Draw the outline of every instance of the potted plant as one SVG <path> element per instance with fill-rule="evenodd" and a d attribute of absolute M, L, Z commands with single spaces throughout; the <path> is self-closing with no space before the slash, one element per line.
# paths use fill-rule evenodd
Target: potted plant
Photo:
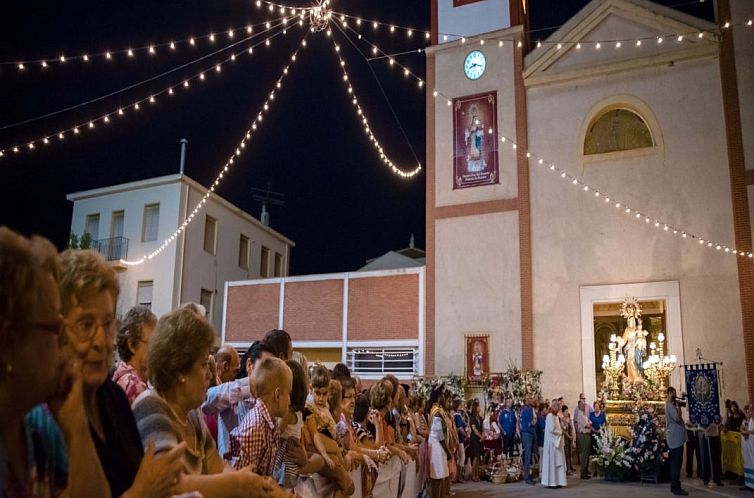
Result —
<path fill-rule="evenodd" d="M 634 463 L 635 468 L 640 471 L 642 482 L 658 482 L 659 473 L 663 463 L 668 459 L 669 453 L 662 431 L 652 405 L 641 405 L 635 411 L 636 419 L 632 429 L 632 444 L 630 450 Z"/>
<path fill-rule="evenodd" d="M 633 459 L 628 447 L 628 442 L 624 439 L 616 435 L 612 428 L 608 427 L 604 427 L 600 434 L 594 436 L 596 449 L 596 453 L 590 458 L 603 472 L 604 477 L 606 481 L 622 481 L 633 463 Z"/>

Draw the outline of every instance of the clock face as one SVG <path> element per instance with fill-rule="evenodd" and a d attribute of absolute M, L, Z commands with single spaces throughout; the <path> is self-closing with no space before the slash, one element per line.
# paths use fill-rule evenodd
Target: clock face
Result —
<path fill-rule="evenodd" d="M 484 74 L 486 67 L 486 56 L 481 52 L 476 50 L 469 53 L 466 57 L 464 63 L 464 72 L 467 77 L 472 80 L 479 79 Z"/>

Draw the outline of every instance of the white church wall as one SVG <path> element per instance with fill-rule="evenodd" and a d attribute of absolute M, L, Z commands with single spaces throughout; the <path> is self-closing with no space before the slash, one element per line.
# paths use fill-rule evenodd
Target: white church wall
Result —
<path fill-rule="evenodd" d="M 518 212 L 504 212 L 483 215 L 438 220 L 436 227 L 436 252 L 435 361 L 437 375 L 463 374 L 464 356 L 464 333 L 489 333 L 490 370 L 494 372 L 505 371 L 510 363 L 521 366 L 521 324 L 519 271 Z"/>
<path fill-rule="evenodd" d="M 545 370 L 545 393 L 574 399 L 583 388 L 579 307 L 579 286 L 679 280 L 684 350 L 686 358 L 692 358 L 698 346 L 707 358 L 725 360 L 726 396 L 744 400 L 747 387 L 739 381 L 745 371 L 739 293 L 735 258 L 672 235 L 629 216 L 569 184 L 535 164 L 531 171 L 535 367 Z M 616 95 L 631 95 L 645 103 L 654 112 L 664 140 L 664 155 L 640 156 L 586 164 L 580 179 L 599 190 L 649 214 L 710 239 L 733 245 L 734 239 L 719 70 L 714 58 L 558 84 L 528 88 L 529 138 L 530 150 L 577 175 L 582 122 L 595 104 Z"/>

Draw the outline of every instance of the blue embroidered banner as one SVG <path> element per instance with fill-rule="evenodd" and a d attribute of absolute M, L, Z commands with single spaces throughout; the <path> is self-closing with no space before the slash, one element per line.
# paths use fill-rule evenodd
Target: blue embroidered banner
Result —
<path fill-rule="evenodd" d="M 714 422 L 716 416 L 720 415 L 720 401 L 717 369 L 715 364 L 696 364 L 684 366 L 687 392 L 688 396 L 688 408 L 690 414 L 701 427 L 707 427 Z"/>

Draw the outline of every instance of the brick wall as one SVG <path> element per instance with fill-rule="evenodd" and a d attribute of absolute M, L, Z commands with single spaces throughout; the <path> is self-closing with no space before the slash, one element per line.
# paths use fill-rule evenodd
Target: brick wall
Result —
<path fill-rule="evenodd" d="M 229 287 L 226 315 L 226 341 L 240 342 L 247 341 L 251 342 L 262 338 L 267 331 L 278 327 L 280 285 L 276 283 L 254 285 Z"/>
<path fill-rule="evenodd" d="M 740 250 L 752 251 L 752 236 L 749 215 L 747 185 L 747 173 L 745 167 L 741 121 L 732 30 L 723 30 L 721 36 L 719 61 L 722 84 L 725 122 L 731 185 L 731 193 L 736 247 Z M 754 398 L 754 304 L 754 263 L 750 258 L 737 257 L 739 288 L 741 298 L 744 346 L 749 398 Z M 717 1 L 718 19 L 731 19 L 729 0 Z"/>
<path fill-rule="evenodd" d="M 323 280 L 321 281 L 291 282 L 285 283 L 284 298 L 284 329 L 290 334 L 294 341 L 307 341 L 316 340 L 341 341 L 342 335 L 343 280 Z"/>
<path fill-rule="evenodd" d="M 349 278 L 348 283 L 348 339 L 352 341 L 418 339 L 419 311 L 419 280 L 422 274 L 410 273 L 404 274 Z M 342 341 L 344 279 L 335 279 L 296 281 L 294 276 L 292 281 L 284 280 L 283 327 L 291 336 L 294 341 Z M 231 342 L 245 342 L 260 339 L 269 329 L 278 328 L 280 291 L 280 283 L 262 283 L 260 284 L 232 286 L 228 288 L 228 293 L 225 340 Z"/>
<path fill-rule="evenodd" d="M 349 280 L 348 329 L 349 340 L 404 339 L 418 339 L 418 315 L 419 311 L 418 292 L 418 275 L 387 276 L 378 278 L 358 278 Z"/>

